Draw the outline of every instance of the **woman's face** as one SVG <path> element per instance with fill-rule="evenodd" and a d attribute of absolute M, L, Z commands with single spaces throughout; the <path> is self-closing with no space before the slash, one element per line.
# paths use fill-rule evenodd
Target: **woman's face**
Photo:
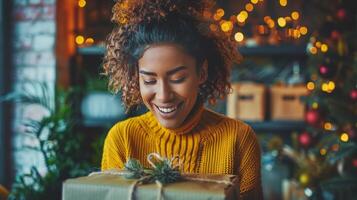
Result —
<path fill-rule="evenodd" d="M 195 105 L 198 94 L 200 84 L 204 83 L 206 76 L 206 70 L 205 66 L 199 74 L 196 69 L 196 62 L 194 58 L 185 52 L 180 46 L 172 44 L 160 44 L 148 48 L 138 62 L 139 70 L 139 79 L 140 91 L 143 102 L 154 115 L 162 126 L 171 129 L 180 127 L 188 116 Z"/>

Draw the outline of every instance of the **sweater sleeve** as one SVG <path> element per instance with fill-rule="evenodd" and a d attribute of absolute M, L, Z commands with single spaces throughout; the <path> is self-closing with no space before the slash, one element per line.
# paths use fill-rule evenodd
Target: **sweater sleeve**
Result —
<path fill-rule="evenodd" d="M 122 134 L 119 129 L 120 125 L 121 124 L 117 124 L 111 128 L 107 136 L 106 137 L 104 144 L 102 160 L 101 165 L 101 170 L 120 169 L 124 168 L 125 159 L 126 159 L 125 141 Z"/>
<path fill-rule="evenodd" d="M 257 138 L 254 132 L 251 127 L 248 127 L 245 133 L 241 139 L 239 150 L 240 163 L 239 167 L 240 189 L 240 193 L 243 194 L 250 191 L 259 191 L 261 187 L 261 155 L 260 146 L 258 142 Z"/>

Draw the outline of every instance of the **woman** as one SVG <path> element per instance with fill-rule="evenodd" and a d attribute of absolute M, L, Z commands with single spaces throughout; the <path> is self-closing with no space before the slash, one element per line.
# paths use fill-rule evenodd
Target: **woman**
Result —
<path fill-rule="evenodd" d="M 179 156 L 183 172 L 201 173 L 234 174 L 239 175 L 241 196 L 244 199 L 262 199 L 260 172 L 260 150 L 257 140 L 253 131 L 249 126 L 238 120 L 231 119 L 204 108 L 204 101 L 212 102 L 227 95 L 230 89 L 229 77 L 232 63 L 240 61 L 240 57 L 233 42 L 222 33 L 218 31 L 214 32 L 208 28 L 210 23 L 203 15 L 212 4 L 206 1 L 172 0 L 165 1 L 155 0 L 130 1 L 118 1 L 113 9 L 114 15 L 113 20 L 119 24 L 112 32 L 108 38 L 107 51 L 104 61 L 104 70 L 109 79 L 109 84 L 114 91 L 121 91 L 124 104 L 129 108 L 142 103 L 149 109 L 147 113 L 118 123 L 111 128 L 105 141 L 102 163 L 102 170 L 117 168 L 123 168 L 124 164 L 128 158 L 137 158 L 144 166 L 149 167 L 146 157 L 150 152 L 156 152 L 165 157 Z"/>

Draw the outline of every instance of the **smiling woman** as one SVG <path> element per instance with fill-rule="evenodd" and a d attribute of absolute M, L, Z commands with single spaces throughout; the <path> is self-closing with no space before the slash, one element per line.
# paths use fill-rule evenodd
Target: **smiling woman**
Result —
<path fill-rule="evenodd" d="M 165 157 L 172 157 L 179 156 L 182 172 L 195 173 L 234 174 L 239 176 L 239 185 L 242 199 L 261 199 L 260 160 L 260 148 L 253 130 L 247 125 L 242 122 L 216 113 L 204 107 L 205 101 L 213 103 L 216 99 L 225 97 L 230 90 L 229 76 L 231 71 L 232 62 L 240 62 L 240 56 L 236 49 L 236 45 L 220 32 L 211 32 L 209 28 L 210 22 L 203 18 L 203 13 L 209 4 L 205 1 L 171 0 L 166 1 L 150 0 L 138 1 L 118 1 L 114 8 L 114 19 L 118 24 L 109 37 L 107 43 L 107 50 L 104 61 L 104 72 L 109 78 L 109 85 L 113 91 L 121 91 L 123 101 L 127 108 L 143 103 L 150 110 L 143 115 L 119 122 L 110 130 L 105 141 L 102 163 L 102 170 L 118 168 L 122 169 L 129 158 L 136 158 L 146 167 L 150 167 L 145 157 L 152 152 L 156 152 Z"/>

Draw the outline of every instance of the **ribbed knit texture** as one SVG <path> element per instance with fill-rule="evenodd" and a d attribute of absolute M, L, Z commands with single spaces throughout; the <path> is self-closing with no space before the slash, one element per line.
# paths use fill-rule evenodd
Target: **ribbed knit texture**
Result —
<path fill-rule="evenodd" d="M 238 175 L 240 184 L 241 193 L 260 187 L 260 149 L 255 135 L 251 128 L 243 122 L 229 118 L 202 107 L 182 126 L 178 129 L 173 130 L 162 127 L 151 112 L 117 123 L 109 132 L 105 141 L 102 162 L 102 170 L 105 170 L 117 168 L 122 169 L 128 158 L 136 158 L 146 167 L 150 167 L 146 159 L 149 153 L 156 152 L 168 158 L 178 155 L 180 158 L 182 172 L 193 173 L 232 174 Z"/>

